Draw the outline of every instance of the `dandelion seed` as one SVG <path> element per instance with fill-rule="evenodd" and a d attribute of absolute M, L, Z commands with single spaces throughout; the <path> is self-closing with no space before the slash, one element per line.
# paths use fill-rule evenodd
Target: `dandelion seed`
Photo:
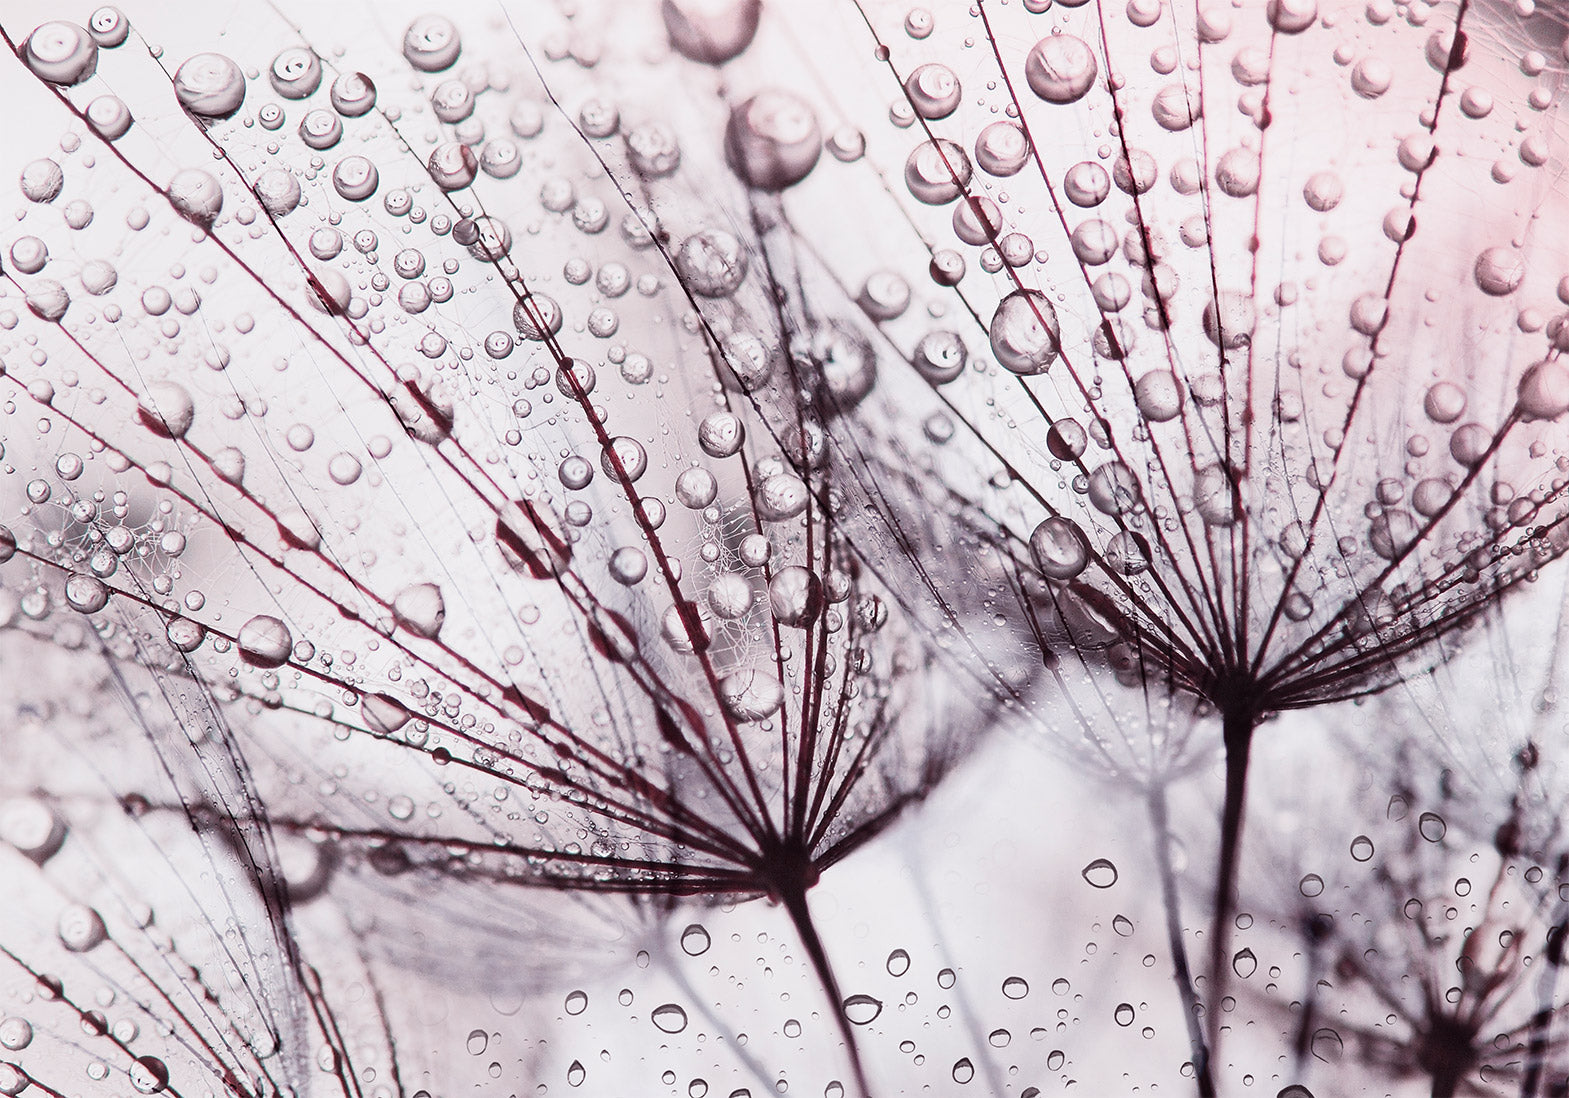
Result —
<path fill-rule="evenodd" d="M 300 887 L 330 890 L 341 863 L 369 864 L 382 874 L 651 896 L 769 896 L 783 904 L 823 985 L 859 1091 L 869 1090 L 844 1001 L 805 896 L 815 881 L 931 790 L 994 718 L 991 693 L 966 692 L 842 535 L 834 475 L 805 461 L 821 437 L 758 420 L 745 394 L 810 345 L 847 402 L 870 388 L 870 350 L 852 328 L 805 324 L 785 334 L 750 245 L 706 209 L 686 168 L 699 150 L 629 126 L 608 97 L 577 95 L 597 75 L 580 56 L 537 75 L 526 53 L 450 73 L 481 41 L 440 15 L 412 21 L 399 59 L 366 52 L 338 63 L 307 31 L 269 13 L 253 13 L 225 50 L 169 59 L 104 48 L 96 72 L 125 72 L 135 127 L 79 138 L 93 90 L 29 63 L 73 128 L 60 195 L 91 195 L 97 232 L 62 240 L 40 272 L 112 261 L 118 277 L 89 303 L 8 272 L 5 296 L 39 305 L 6 332 L 7 383 L 38 424 L 39 447 L 12 452 L 37 491 L 19 511 L 7 581 L 37 593 L 30 620 L 57 621 L 58 590 L 100 637 L 119 631 L 170 645 L 164 660 L 245 720 L 244 758 L 269 763 L 252 777 L 269 833 L 306 838 L 316 851 Z M 810 129 L 788 104 L 753 106 L 727 152 L 722 124 L 702 154 L 786 175 L 801 172 Z M 709 63 L 715 25 L 691 13 L 665 16 L 675 48 Z M 59 445 L 83 460 L 78 479 L 48 470 L 44 452 Z M 317 781 L 295 784 L 270 760 L 304 759 Z M 613 262 L 594 243 L 615 222 Z"/>
<path fill-rule="evenodd" d="M 965 622 L 986 671 L 1011 666 L 1001 613 L 1039 660 L 1079 659 L 1137 687 L 1126 708 L 1134 721 L 1147 694 L 1189 693 L 1220 715 L 1227 764 L 1211 953 L 1210 1043 L 1221 1021 L 1251 744 L 1271 715 L 1373 693 L 1442 658 L 1467 624 L 1528 583 L 1567 546 L 1556 288 L 1562 274 L 1547 243 L 1562 217 L 1545 148 L 1555 147 L 1559 75 L 1542 53 L 1519 55 L 1521 37 L 1563 33 L 1556 16 L 1465 2 L 1428 22 L 1358 5 L 1263 5 L 1243 11 L 1059 6 L 1042 13 L 985 3 L 912 41 L 888 7 L 859 4 L 861 67 L 883 68 L 885 98 L 909 105 L 911 131 L 878 123 L 875 96 L 833 104 L 868 136 L 863 171 L 838 176 L 838 203 L 749 203 L 763 254 L 804 303 L 857 299 L 868 262 L 914 271 L 980 221 L 978 270 L 867 314 L 884 353 L 876 389 L 851 410 L 818 385 L 807 419 L 848 474 L 879 573 L 912 609 L 937 604 L 934 623 Z M 905 83 L 936 56 L 965 58 L 963 107 L 928 119 Z M 902 561 L 896 527 L 912 506 L 962 514 L 947 540 Z M 936 322 L 965 338 L 971 362 L 949 379 L 924 367 L 917 349 Z M 1519 138 L 1512 117 L 1462 108 L 1467 100 L 1510 104 L 1533 135 Z M 880 203 L 898 212 L 867 227 L 840 212 Z M 1200 1093 L 1215 1093 L 1207 1048 L 1194 1043 Z M 1017 264 L 1000 244 L 1010 232 L 1031 241 Z M 789 421 L 796 396 L 777 391 L 774 416 Z"/>

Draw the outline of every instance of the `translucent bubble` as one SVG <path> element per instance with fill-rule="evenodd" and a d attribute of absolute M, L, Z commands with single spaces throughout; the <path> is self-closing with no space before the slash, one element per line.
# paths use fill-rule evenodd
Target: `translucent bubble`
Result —
<path fill-rule="evenodd" d="M 0 1061 L 0 1095 L 15 1096 L 22 1094 L 31 1085 L 31 1079 L 21 1067 L 8 1062 Z"/>
<path fill-rule="evenodd" d="M 123 44 L 129 35 L 130 23 L 121 10 L 113 6 L 106 5 L 96 9 L 90 16 L 87 29 L 100 48 L 111 48 Z"/>
<path fill-rule="evenodd" d="M 506 179 L 515 176 L 522 168 L 522 155 L 516 143 L 507 138 L 497 138 L 486 142 L 481 151 L 479 159 L 481 170 L 491 178 Z"/>
<path fill-rule="evenodd" d="M 186 168 L 177 172 L 169 182 L 167 193 L 172 206 L 183 217 L 204 228 L 211 227 L 223 208 L 223 191 L 218 179 L 207 171 L 197 168 Z"/>
<path fill-rule="evenodd" d="M 331 85 L 329 97 L 333 107 L 341 116 L 350 118 L 364 116 L 376 106 L 377 92 L 374 82 L 366 74 L 358 72 L 346 72 L 338 76 Z"/>
<path fill-rule="evenodd" d="M 468 84 L 461 80 L 453 79 L 444 81 L 438 84 L 431 97 L 432 109 L 439 121 L 453 125 L 468 118 L 474 113 L 475 97 Z"/>
<path fill-rule="evenodd" d="M 1030 154 L 1030 144 L 1023 128 L 1014 122 L 1000 121 L 987 125 L 975 139 L 975 162 L 984 172 L 999 177 L 1007 177 L 1018 173 L 1028 161 Z"/>
<path fill-rule="evenodd" d="M 1152 561 L 1149 540 L 1136 531 L 1124 530 L 1113 535 L 1107 543 L 1103 556 L 1108 566 L 1123 575 L 1136 575 L 1146 570 Z"/>
<path fill-rule="evenodd" d="M 280 51 L 275 57 L 268 71 L 269 81 L 275 92 L 286 99 L 297 100 L 306 98 L 317 90 L 322 80 L 323 70 L 320 58 L 309 47 L 293 46 Z"/>
<path fill-rule="evenodd" d="M 95 576 L 84 574 L 73 574 L 67 580 L 65 586 L 65 595 L 67 603 L 76 611 L 86 614 L 95 613 L 103 609 L 109 603 L 111 591 L 106 584 Z"/>
<path fill-rule="evenodd" d="M 1202 317 L 1202 326 L 1209 339 L 1222 349 L 1229 350 L 1245 347 L 1250 343 L 1257 324 L 1256 308 L 1252 296 L 1242 292 L 1222 290 L 1218 300 L 1213 300 L 1206 304 Z"/>
<path fill-rule="evenodd" d="M 28 274 L 35 274 L 42 270 L 48 259 L 48 250 L 43 240 L 35 236 L 23 236 L 13 242 L 10 252 L 11 262 L 18 271 Z"/>
<path fill-rule="evenodd" d="M 866 994 L 855 994 L 845 998 L 841 1005 L 844 1016 L 853 1025 L 868 1025 L 879 1016 L 883 1008 L 882 1001 Z"/>
<path fill-rule="evenodd" d="M 1158 368 L 1141 376 L 1135 384 L 1135 402 L 1145 419 L 1152 422 L 1165 422 L 1175 418 L 1180 414 L 1184 393 L 1183 387 L 1175 372 Z"/>
<path fill-rule="evenodd" d="M 144 425 L 154 432 L 168 438 L 183 438 L 192 426 L 195 414 L 195 404 L 189 390 L 178 383 L 170 381 L 156 381 L 148 384 L 138 404 L 138 413 Z"/>
<path fill-rule="evenodd" d="M 1097 219 L 1089 219 L 1077 226 L 1071 234 L 1070 244 L 1076 257 L 1080 262 L 1090 266 L 1097 266 L 1108 262 L 1115 254 L 1120 242 L 1116 228 L 1108 222 Z"/>
<path fill-rule="evenodd" d="M 286 624 L 277 618 L 265 615 L 257 615 L 246 622 L 241 628 L 236 638 L 242 659 L 253 666 L 265 669 L 280 667 L 289 661 L 293 645 L 293 637 Z"/>
<path fill-rule="evenodd" d="M 1432 422 L 1443 424 L 1455 422 L 1464 414 L 1468 402 L 1465 390 L 1452 382 L 1438 382 L 1429 388 L 1424 398 L 1423 411 Z"/>
<path fill-rule="evenodd" d="M 1047 446 L 1053 456 L 1061 460 L 1076 460 L 1085 452 L 1088 442 L 1088 436 L 1083 426 L 1073 419 L 1059 419 L 1052 423 L 1047 432 Z"/>
<path fill-rule="evenodd" d="M 707 594 L 708 603 L 715 616 L 725 620 L 735 620 L 743 617 L 750 608 L 753 601 L 753 590 L 744 577 L 731 573 L 725 573 L 717 577 L 711 582 Z"/>
<path fill-rule="evenodd" d="M 108 938 L 107 927 L 98 912 L 85 904 L 78 903 L 67 906 L 61 914 L 57 923 L 57 932 L 62 945 L 70 952 L 80 953 L 89 952 Z"/>
<path fill-rule="evenodd" d="M 918 145 L 907 158 L 905 169 L 905 182 L 911 194 L 920 202 L 931 205 L 942 205 L 952 201 L 960 195 L 968 185 L 972 175 L 971 161 L 961 146 L 947 139 L 937 138 Z"/>
<path fill-rule="evenodd" d="M 809 174 L 818 161 L 822 146 L 822 137 L 815 114 L 803 100 L 785 91 L 766 91 L 743 102 L 732 111 L 726 128 L 725 149 L 728 164 L 748 186 L 770 191 L 782 190 L 799 182 Z"/>
<path fill-rule="evenodd" d="M 722 411 L 711 413 L 703 419 L 699 426 L 699 444 L 706 455 L 715 458 L 728 457 L 738 452 L 745 438 L 744 425 L 738 417 L 731 413 Z"/>
<path fill-rule="evenodd" d="M 235 62 L 220 54 L 208 52 L 194 55 L 181 64 L 174 76 L 174 91 L 182 107 L 199 118 L 214 119 L 226 118 L 238 111 L 245 98 L 246 87 L 244 74 Z"/>
<path fill-rule="evenodd" d="M 0 840 L 11 846 L 28 859 L 41 865 L 59 851 L 64 842 L 67 830 L 65 822 L 52 807 L 42 801 L 29 797 L 20 797 L 5 802 L 0 807 Z"/>
<path fill-rule="evenodd" d="M 622 585 L 629 586 L 637 584 L 648 574 L 648 559 L 643 550 L 634 546 L 624 546 L 615 550 L 609 561 L 609 570 L 612 578 Z"/>
<path fill-rule="evenodd" d="M 712 504 L 717 496 L 718 487 L 715 478 L 705 469 L 696 468 L 683 471 L 677 479 L 676 486 L 676 496 L 683 506 L 696 510 L 700 510 Z"/>
<path fill-rule="evenodd" d="M 822 584 L 816 575 L 808 569 L 798 566 L 788 566 L 779 570 L 769 581 L 768 590 L 770 609 L 776 621 L 787 626 L 806 627 L 815 621 L 824 603 Z"/>
<path fill-rule="evenodd" d="M 91 204 L 83 199 L 74 199 L 66 205 L 64 213 L 66 223 L 71 229 L 78 230 L 84 229 L 93 222 L 94 210 Z"/>
<path fill-rule="evenodd" d="M 1142 195 L 1153 187 L 1161 174 L 1153 156 L 1141 149 L 1128 149 L 1111 167 L 1111 178 L 1123 195 Z"/>
<path fill-rule="evenodd" d="M 495 217 L 483 216 L 457 222 L 452 229 L 453 239 L 468 248 L 471 255 L 484 262 L 494 262 L 506 257 L 509 253 L 512 245 L 512 233 L 506 223 Z"/>
<path fill-rule="evenodd" d="M 1304 186 L 1304 198 L 1309 207 L 1320 212 L 1326 212 L 1335 208 L 1343 199 L 1345 191 L 1344 184 L 1339 175 L 1329 171 L 1321 171 L 1311 175 Z"/>
<path fill-rule="evenodd" d="M 40 79 L 62 86 L 74 86 L 93 76 L 96 68 L 98 43 L 87 30 L 73 23 L 61 21 L 45 22 L 34 30 L 24 43 L 22 51 L 24 63 Z"/>
<path fill-rule="evenodd" d="M 958 78 L 948 66 L 934 62 L 921 65 L 914 69 L 905 80 L 904 89 L 910 102 L 919 116 L 928 120 L 938 120 L 948 117 L 958 108 L 962 97 L 962 89 Z"/>
<path fill-rule="evenodd" d="M 25 298 L 29 310 L 39 318 L 49 322 L 57 322 L 62 319 L 69 307 L 70 297 L 64 286 L 55 280 L 47 279 L 38 279 L 28 291 Z"/>
<path fill-rule="evenodd" d="M 458 58 L 461 48 L 461 40 L 456 27 L 449 18 L 437 14 L 426 14 L 416 18 L 407 28 L 403 41 L 403 55 L 415 69 L 424 72 L 439 72 L 452 66 Z"/>
<path fill-rule="evenodd" d="M 272 217 L 282 217 L 294 211 L 300 204 L 302 197 L 300 182 L 293 172 L 283 168 L 268 168 L 258 175 L 253 185 L 253 190 L 264 208 Z"/>
<path fill-rule="evenodd" d="M 1098 74 L 1098 64 L 1092 48 L 1082 39 L 1068 34 L 1055 34 L 1039 40 L 1026 57 L 1025 78 L 1035 95 L 1046 102 L 1057 104 L 1070 104 L 1083 97 L 1093 85 Z"/>
<path fill-rule="evenodd" d="M 51 159 L 43 158 L 32 161 L 25 165 L 20 176 L 20 189 L 25 198 L 34 203 L 51 203 L 62 191 L 64 184 L 64 173 L 60 165 Z"/>
<path fill-rule="evenodd" d="M 104 95 L 96 98 L 89 103 L 84 113 L 87 123 L 102 137 L 107 140 L 116 140 L 129 131 L 133 120 L 130 110 L 122 100 L 112 95 Z"/>
<path fill-rule="evenodd" d="M 447 142 L 439 145 L 432 151 L 427 161 L 427 169 L 433 181 L 444 191 L 452 191 L 467 187 L 474 181 L 479 169 L 478 159 L 470 147 L 459 142 Z"/>
<path fill-rule="evenodd" d="M 674 257 L 675 266 L 684 286 L 700 297 L 721 298 L 730 296 L 742 285 L 748 270 L 748 258 L 739 239 L 729 232 L 719 229 L 704 229 L 688 237 L 681 244 Z"/>
<path fill-rule="evenodd" d="M 636 482 L 646 472 L 648 465 L 647 453 L 642 444 L 629 436 L 619 436 L 611 439 L 602 456 L 601 464 L 606 475 L 615 478 L 623 476 L 630 482 Z"/>
<path fill-rule="evenodd" d="M 1184 84 L 1170 84 L 1160 90 L 1152 100 L 1151 108 L 1154 119 L 1164 129 L 1174 132 L 1184 131 L 1191 127 L 1201 113 L 1197 90 Z"/>
<path fill-rule="evenodd" d="M 922 376 L 934 384 L 945 384 L 954 380 L 961 375 L 967 363 L 967 350 L 961 336 L 954 331 L 938 330 L 927 333 L 917 344 L 912 357 L 912 363 Z"/>
<path fill-rule="evenodd" d="M 908 282 L 895 271 L 879 271 L 868 276 L 857 298 L 857 303 L 872 319 L 882 321 L 895 319 L 906 311 L 911 301 L 911 290 Z"/>
<path fill-rule="evenodd" d="M 1142 490 L 1136 474 L 1124 463 L 1114 461 L 1102 465 L 1089 475 L 1088 496 L 1091 505 L 1104 514 L 1123 514 L 1137 509 L 1142 501 Z"/>
<path fill-rule="evenodd" d="M 169 1079 L 169 1072 L 163 1061 L 151 1055 L 144 1055 L 133 1060 L 128 1070 L 128 1074 L 134 1089 L 143 1094 L 156 1094 L 166 1089 Z"/>
<path fill-rule="evenodd" d="M 1193 492 L 1194 506 L 1206 524 L 1213 526 L 1228 526 L 1236 521 L 1240 508 L 1240 502 L 1238 488 L 1226 470 L 1221 465 L 1211 465 L 1200 469 L 1194 475 Z"/>
<path fill-rule="evenodd" d="M 657 1028 L 668 1034 L 680 1033 L 685 1029 L 688 1023 L 688 1017 L 683 1008 L 673 1003 L 667 1003 L 656 1007 L 650 1012 L 650 1019 Z"/>
<path fill-rule="evenodd" d="M 1096 206 L 1108 196 L 1111 183 L 1110 176 L 1102 166 L 1090 160 L 1075 165 L 1069 169 L 1064 179 L 1063 192 L 1070 202 L 1078 206 L 1087 208 Z"/>
<path fill-rule="evenodd" d="M 701 956 L 707 952 L 711 944 L 710 936 L 706 929 L 700 924 L 694 923 L 687 926 L 680 935 L 680 945 L 684 953 L 690 956 Z"/>
<path fill-rule="evenodd" d="M 33 1026 L 25 1019 L 14 1015 L 0 1020 L 0 1046 L 12 1051 L 18 1051 L 29 1046 L 33 1037 Z"/>
<path fill-rule="evenodd" d="M 332 180 L 335 191 L 346 200 L 361 201 L 373 196 L 379 184 L 379 173 L 375 165 L 368 157 L 352 155 L 341 159 L 333 169 Z"/>
<path fill-rule="evenodd" d="M 1243 146 L 1228 151 L 1221 156 L 1215 167 L 1215 178 L 1220 191 L 1231 197 L 1249 197 L 1257 192 L 1261 174 L 1261 163 L 1258 151 Z"/>
<path fill-rule="evenodd" d="M 1518 386 L 1517 412 L 1527 420 L 1556 420 L 1569 410 L 1569 368 L 1561 360 L 1551 359 L 1534 364 L 1522 376 Z"/>
<path fill-rule="evenodd" d="M 1087 539 L 1077 525 L 1070 520 L 1060 516 L 1051 516 L 1039 523 L 1031 535 L 1029 542 L 1031 557 L 1037 568 L 1049 578 L 1061 581 L 1073 579 L 1082 573 L 1088 565 L 1090 557 Z"/>
<path fill-rule="evenodd" d="M 1352 70 L 1351 79 L 1352 88 L 1358 96 L 1367 99 L 1377 99 L 1387 92 L 1392 85 L 1394 73 L 1389 63 L 1382 58 L 1371 55 L 1362 59 Z"/>
<path fill-rule="evenodd" d="M 1505 296 L 1515 291 L 1525 279 L 1526 270 L 1523 255 L 1516 249 L 1505 246 L 1489 247 L 1481 252 L 1474 265 L 1474 275 L 1477 286 L 1485 293 L 1491 296 Z"/>
<path fill-rule="evenodd" d="M 857 331 L 836 320 L 820 327 L 813 333 L 812 346 L 813 359 L 818 365 L 828 408 L 835 414 L 847 412 L 860 403 L 872 391 L 876 374 L 876 354 L 870 343 Z"/>
<path fill-rule="evenodd" d="M 989 325 L 990 346 L 1000 365 L 1014 374 L 1030 375 L 1044 372 L 1058 356 L 1060 329 L 1055 308 L 1042 292 L 1035 290 L 1015 290 L 1001 301 Z"/>
<path fill-rule="evenodd" d="M 445 618 L 445 607 L 441 589 L 433 583 L 421 583 L 404 588 L 394 598 L 392 608 L 395 620 L 400 627 L 413 634 L 428 639 L 433 639 L 438 636 Z"/>
<path fill-rule="evenodd" d="M 762 0 L 663 0 L 661 7 L 663 19 L 672 47 L 685 58 L 702 63 L 719 64 L 731 60 L 745 50 L 756 35 L 762 10 Z"/>
<path fill-rule="evenodd" d="M 796 476 L 786 473 L 780 473 L 766 478 L 759 487 L 754 502 L 757 516 L 765 521 L 785 521 L 796 517 L 805 511 L 810 497 L 805 484 Z"/>
<path fill-rule="evenodd" d="M 1266 9 L 1267 18 L 1271 26 L 1277 31 L 1283 34 L 1298 34 L 1310 28 L 1317 18 L 1317 0 L 1269 0 Z"/>
<path fill-rule="evenodd" d="M 205 627 L 199 623 L 187 618 L 179 617 L 171 620 L 166 627 L 166 636 L 172 646 L 178 651 L 187 653 L 194 651 L 202 645 L 206 635 Z"/>
<path fill-rule="evenodd" d="M 1084 867 L 1081 874 L 1087 883 L 1096 888 L 1103 889 L 1112 887 L 1118 879 L 1118 871 L 1112 862 L 1104 858 L 1097 858 Z"/>
<path fill-rule="evenodd" d="M 343 126 L 339 115 L 323 109 L 316 109 L 307 113 L 298 127 L 298 133 L 303 143 L 312 149 L 321 150 L 332 148 L 341 140 L 343 133 Z"/>

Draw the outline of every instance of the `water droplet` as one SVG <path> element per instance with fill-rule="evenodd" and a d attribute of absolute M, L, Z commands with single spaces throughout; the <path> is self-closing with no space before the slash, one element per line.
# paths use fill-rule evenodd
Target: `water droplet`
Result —
<path fill-rule="evenodd" d="M 244 74 L 235 62 L 221 54 L 207 52 L 194 55 L 179 66 L 173 78 L 175 94 L 182 107 L 200 119 L 224 119 L 237 112 L 245 99 L 246 85 Z"/>
<path fill-rule="evenodd" d="M 397 624 L 409 632 L 427 639 L 433 639 L 439 634 L 446 612 L 441 589 L 435 584 L 423 583 L 404 588 L 393 600 L 392 610 Z"/>
<path fill-rule="evenodd" d="M 425 14 L 414 19 L 407 28 L 403 41 L 403 54 L 413 67 L 422 72 L 438 72 L 453 66 L 461 50 L 461 41 L 457 28 L 450 19 L 438 14 Z"/>
<path fill-rule="evenodd" d="M 798 183 L 809 174 L 818 161 L 822 146 L 821 132 L 815 115 L 807 103 L 784 91 L 766 91 L 738 105 L 731 113 L 725 135 L 725 154 L 732 169 L 748 185 L 762 190 L 779 191 Z"/>
<path fill-rule="evenodd" d="M 1258 964 L 1256 956 L 1250 948 L 1244 948 L 1236 953 L 1232 959 L 1232 969 L 1240 979 L 1248 979 L 1257 970 Z"/>
<path fill-rule="evenodd" d="M 1093 85 L 1099 70 L 1094 52 L 1085 40 L 1069 34 L 1054 34 L 1038 41 L 1025 58 L 1025 76 L 1030 88 L 1041 99 L 1052 104 L 1070 104 L 1082 98 Z"/>
<path fill-rule="evenodd" d="M 654 1025 L 663 1032 L 670 1034 L 680 1033 L 685 1029 L 688 1023 L 687 1013 L 678 1005 L 671 1002 L 655 1007 L 651 1013 L 650 1018 Z"/>
<path fill-rule="evenodd" d="M 1086 865 L 1082 871 L 1083 878 L 1093 887 L 1100 889 L 1111 888 L 1118 881 L 1118 871 L 1112 862 L 1104 858 L 1099 858 Z"/>
<path fill-rule="evenodd" d="M 40 24 L 24 42 L 22 52 L 24 61 L 30 70 L 41 79 L 62 86 L 76 85 L 91 77 L 96 69 L 98 43 L 87 30 L 75 24 L 62 21 L 53 21 Z"/>
<path fill-rule="evenodd" d="M 1000 365 L 1014 374 L 1029 375 L 1042 373 L 1057 359 L 1060 346 L 1060 328 L 1055 308 L 1042 292 L 1035 290 L 1015 290 L 1002 299 L 988 327 L 990 346 Z"/>
<path fill-rule="evenodd" d="M 711 944 L 711 937 L 703 925 L 695 923 L 687 926 L 682 932 L 680 938 L 680 944 L 683 951 L 690 956 L 701 956 L 707 952 Z"/>
<path fill-rule="evenodd" d="M 242 658 L 253 666 L 265 669 L 278 667 L 288 662 L 293 644 L 292 634 L 285 623 L 275 617 L 259 615 L 252 618 L 241 627 L 237 639 Z"/>
<path fill-rule="evenodd" d="M 867 1025 L 879 1016 L 883 1008 L 882 1001 L 869 995 L 855 994 L 843 999 L 842 1008 L 845 1018 L 853 1025 Z"/>

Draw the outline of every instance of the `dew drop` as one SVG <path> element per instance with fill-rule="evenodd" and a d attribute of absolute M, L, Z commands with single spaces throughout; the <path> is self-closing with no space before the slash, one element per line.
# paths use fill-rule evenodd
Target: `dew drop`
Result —
<path fill-rule="evenodd" d="M 867 1025 L 879 1016 L 883 1008 L 882 1001 L 869 995 L 855 994 L 843 999 L 842 1008 L 845 1018 L 853 1025 Z"/>
<path fill-rule="evenodd" d="M 687 1015 L 683 1008 L 673 1003 L 666 1003 L 654 1008 L 650 1015 L 650 1019 L 657 1028 L 668 1034 L 680 1033 L 687 1027 L 688 1021 Z"/>
<path fill-rule="evenodd" d="M 705 927 L 701 924 L 694 923 L 687 926 L 682 932 L 680 938 L 680 944 L 683 951 L 690 956 L 701 956 L 707 952 L 711 944 L 711 938 Z"/>
<path fill-rule="evenodd" d="M 50 21 L 37 27 L 23 44 L 22 54 L 27 67 L 40 79 L 60 86 L 73 86 L 91 77 L 96 69 L 98 43 L 87 30 L 75 24 L 63 21 Z"/>
<path fill-rule="evenodd" d="M 1118 881 L 1118 871 L 1112 862 L 1104 858 L 1098 858 L 1085 866 L 1081 873 L 1084 879 L 1093 887 L 1100 889 L 1111 888 Z"/>
<path fill-rule="evenodd" d="M 273 616 L 257 615 L 245 623 L 238 633 L 237 640 L 241 656 L 247 663 L 259 668 L 267 669 L 279 667 L 288 662 L 293 644 L 292 634 L 285 623 Z"/>
<path fill-rule="evenodd" d="M 222 119 L 233 115 L 243 103 L 246 90 L 244 73 L 234 61 L 219 53 L 203 52 L 192 56 L 179 66 L 173 78 L 175 94 L 182 108 L 201 119 Z"/>

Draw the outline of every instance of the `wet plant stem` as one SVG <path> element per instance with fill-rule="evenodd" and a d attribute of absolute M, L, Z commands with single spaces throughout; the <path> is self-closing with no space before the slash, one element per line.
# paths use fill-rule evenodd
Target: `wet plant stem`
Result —
<path fill-rule="evenodd" d="M 1555 1013 L 1556 987 L 1564 962 L 1566 933 L 1569 933 L 1569 914 L 1561 905 L 1557 917 L 1546 935 L 1546 969 L 1540 978 L 1539 989 L 1540 1005 L 1531 1018 L 1526 1054 L 1526 1066 L 1522 1075 L 1521 1098 L 1537 1098 L 1540 1089 L 1550 1042 L 1551 1029 Z"/>
<path fill-rule="evenodd" d="M 1199 1098 L 1215 1098 L 1216 1092 L 1211 1070 L 1187 948 L 1184 940 L 1180 898 L 1171 853 L 1172 839 L 1166 790 L 1163 784 L 1155 783 L 1146 798 L 1154 840 L 1166 928 L 1173 967 L 1173 978 L 1186 1023 Z"/>
<path fill-rule="evenodd" d="M 856 1036 L 843 1008 L 843 998 L 837 979 L 809 908 L 804 887 L 794 887 L 776 892 L 777 898 L 786 910 L 829 1001 L 829 1008 L 842 1038 L 859 1098 L 873 1098 L 865 1072 Z"/>
<path fill-rule="evenodd" d="M 1253 736 L 1258 724 L 1258 710 L 1249 702 L 1244 700 L 1224 706 L 1222 727 L 1225 762 L 1225 782 L 1211 940 L 1210 974 L 1211 992 L 1207 1010 L 1208 1048 L 1212 1061 L 1218 1054 L 1223 1006 L 1229 985 L 1231 935 L 1238 904 L 1236 891 L 1246 800 L 1246 785 Z"/>

